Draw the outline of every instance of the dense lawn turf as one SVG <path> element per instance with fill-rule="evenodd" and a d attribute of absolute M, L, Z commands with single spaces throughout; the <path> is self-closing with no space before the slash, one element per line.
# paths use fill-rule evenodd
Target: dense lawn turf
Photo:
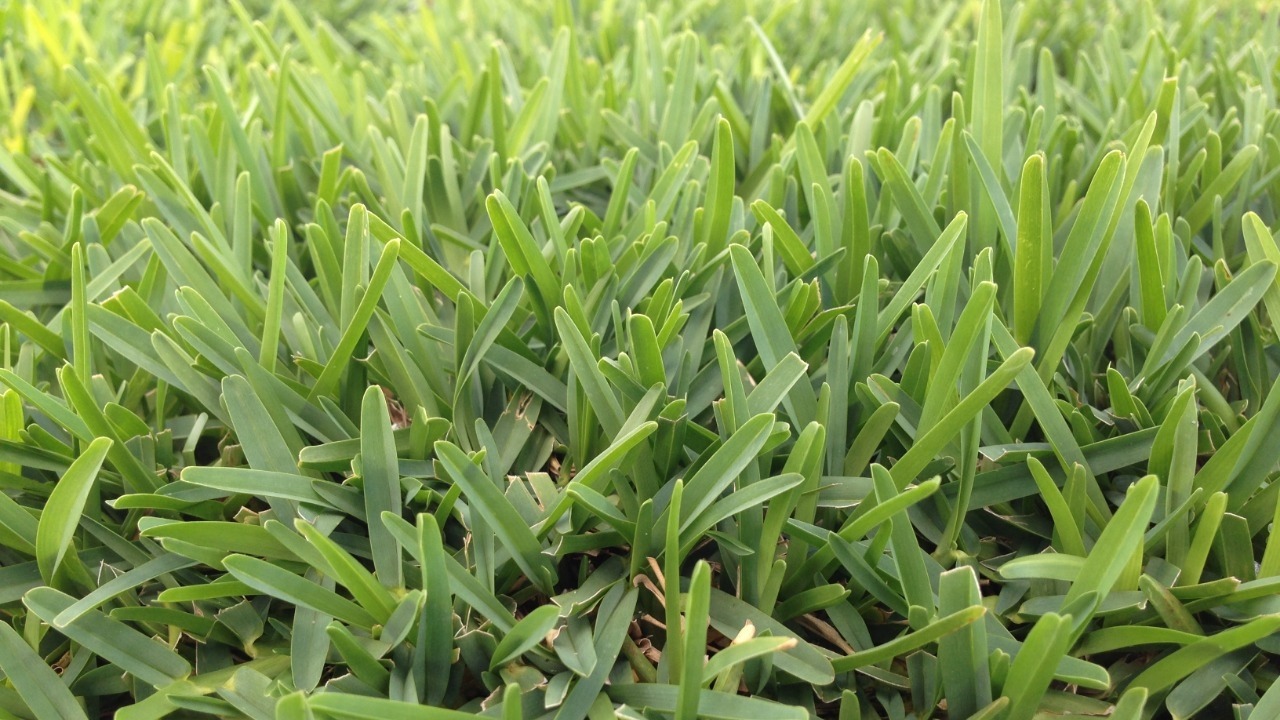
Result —
<path fill-rule="evenodd" d="M 1280 718 L 1280 281 L 1280 23 L 1269 3 L 844 0 L 451 0 L 386 2 L 34 0 L 0 6 L 0 718 L 366 718 L 375 720 L 679 718 L 1253 718 Z"/>

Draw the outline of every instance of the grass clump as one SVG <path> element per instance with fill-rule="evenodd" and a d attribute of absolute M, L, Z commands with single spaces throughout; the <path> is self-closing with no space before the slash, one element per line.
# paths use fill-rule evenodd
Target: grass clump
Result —
<path fill-rule="evenodd" d="M 1277 213 L 1280 209 L 1277 17 L 1251 5 L 1006 2 L 709 2 L 217 3 L 40 1 L 0 8 L 0 107 L 0 518 L 0 717 L 498 718 L 789 718 L 1278 717 L 1280 373 Z"/>

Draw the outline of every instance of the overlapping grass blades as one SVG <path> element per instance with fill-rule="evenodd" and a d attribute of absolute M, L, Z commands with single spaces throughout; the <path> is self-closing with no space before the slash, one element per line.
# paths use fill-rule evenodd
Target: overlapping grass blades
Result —
<path fill-rule="evenodd" d="M 1276 13 L 1253 5 L 904 1 L 667 3 L 601 1 L 111 3 L 40 0 L 0 7 L 0 342 L 0 717 L 500 718 L 795 718 L 1275 717 L 1280 707 L 1280 532 L 1278 351 L 1280 163 Z"/>

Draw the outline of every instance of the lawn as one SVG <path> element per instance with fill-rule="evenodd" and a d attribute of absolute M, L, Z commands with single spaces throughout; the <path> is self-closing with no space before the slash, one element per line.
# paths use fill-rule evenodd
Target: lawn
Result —
<path fill-rule="evenodd" d="M 257 720 L 786 719 L 1280 718 L 1280 108 L 1280 9 L 1263 2 L 979 0 L 399 0 L 8 0 L 0 15 L 0 720 L 226 717 Z"/>

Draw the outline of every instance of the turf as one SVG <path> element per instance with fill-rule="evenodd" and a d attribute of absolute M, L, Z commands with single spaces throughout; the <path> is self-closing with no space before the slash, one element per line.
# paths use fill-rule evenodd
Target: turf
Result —
<path fill-rule="evenodd" d="M 867 0 L 332 2 L 30 1 L 0 5 L 0 719 L 203 717 L 376 720 L 674 718 L 1253 718 L 1280 718 L 1280 388 L 1280 242 L 1280 22 L 1264 3 Z"/>

